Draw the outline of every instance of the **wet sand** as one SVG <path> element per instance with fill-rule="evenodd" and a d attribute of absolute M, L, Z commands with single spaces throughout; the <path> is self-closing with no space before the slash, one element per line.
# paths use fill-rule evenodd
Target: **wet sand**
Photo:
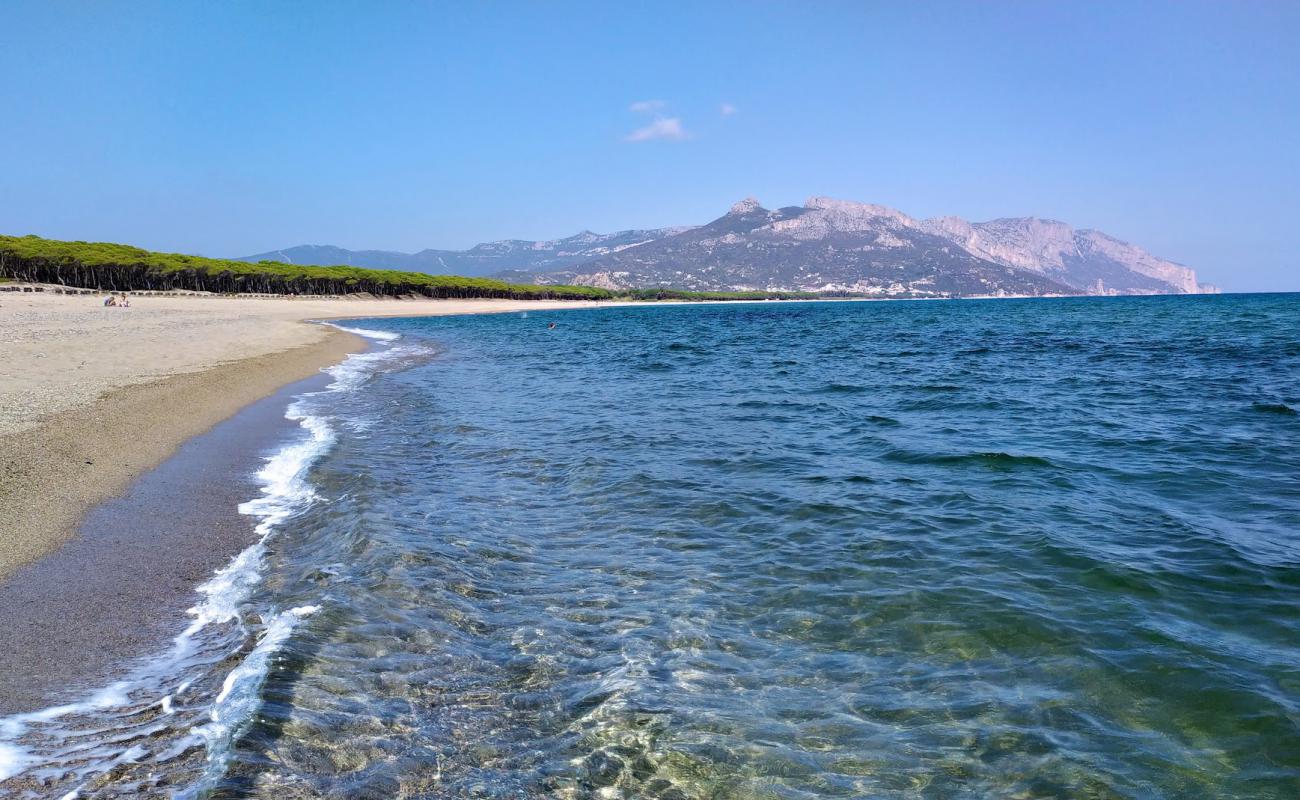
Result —
<path fill-rule="evenodd" d="M 49 416 L 39 425 L 0 437 L 0 579 L 69 541 L 83 515 L 95 505 L 121 494 L 136 476 L 162 463 L 182 442 L 205 431 L 246 404 L 272 393 L 287 383 L 309 377 L 365 346 L 359 337 L 317 325 L 322 331 L 322 341 L 283 352 L 247 358 L 203 371 L 182 374 L 112 390 L 93 403 Z"/>
<path fill-rule="evenodd" d="M 0 677 L 0 716 L 30 711 L 75 698 L 87 688 L 107 685 L 125 664 L 156 653 L 188 623 L 184 612 L 199 599 L 194 589 L 255 539 L 254 520 L 237 512 L 237 505 L 259 494 L 253 477 L 263 458 L 300 429 L 283 417 L 288 403 L 298 393 L 324 387 L 329 377 L 322 375 L 293 384 L 249 406 L 184 445 L 163 464 L 134 481 L 124 495 L 93 508 L 78 528 L 78 535 L 53 553 L 19 569 L 0 588 Z"/>

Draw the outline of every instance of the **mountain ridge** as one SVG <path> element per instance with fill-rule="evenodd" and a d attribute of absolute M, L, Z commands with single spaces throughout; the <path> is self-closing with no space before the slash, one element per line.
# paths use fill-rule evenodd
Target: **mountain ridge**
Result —
<path fill-rule="evenodd" d="M 751 196 L 733 205 L 725 215 L 705 225 L 625 252 L 598 257 L 573 270 L 532 276 L 536 281 L 577 283 L 610 288 L 672 285 L 697 290 L 789 289 L 884 296 L 926 297 L 1004 295 L 1200 293 L 1218 291 L 1197 281 L 1193 269 L 1153 255 L 1139 247 L 1093 229 L 1075 229 L 1063 222 L 1035 217 L 1008 218 L 972 223 L 955 216 L 920 220 L 887 206 L 813 195 L 802 205 L 769 210 Z"/>
<path fill-rule="evenodd" d="M 253 263 L 266 260 L 297 264 L 343 265 L 383 269 L 397 269 L 435 274 L 450 274 L 478 277 L 508 270 L 523 269 L 538 271 L 563 268 L 654 239 L 687 230 L 686 226 L 652 229 L 633 229 L 607 234 L 599 234 L 586 230 L 562 239 L 540 241 L 509 239 L 480 243 L 466 250 L 425 249 L 414 253 L 382 250 L 350 250 L 330 245 L 301 245 L 233 259 Z"/>
<path fill-rule="evenodd" d="M 578 284 L 611 288 L 671 288 L 709 291 L 780 290 L 914 297 L 1098 294 L 1215 293 L 1215 288 L 1198 282 L 1194 270 L 1100 231 L 1040 217 L 1005 217 L 978 223 L 952 216 L 919 219 L 887 206 L 813 195 L 802 205 L 768 210 L 753 196 L 736 202 L 724 215 L 703 225 L 627 230 L 603 235 L 586 230 L 562 239 L 539 241 L 510 239 L 483 243 L 462 251 L 426 249 L 412 254 L 379 250 L 351 251 L 330 246 L 306 245 L 238 259 L 242 261 L 332 259 L 334 263 L 445 274 L 490 275 L 541 284 Z"/>

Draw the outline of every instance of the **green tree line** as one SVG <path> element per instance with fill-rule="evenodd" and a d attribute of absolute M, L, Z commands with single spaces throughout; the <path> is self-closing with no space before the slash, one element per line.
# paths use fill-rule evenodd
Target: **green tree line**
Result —
<path fill-rule="evenodd" d="M 587 286 L 513 284 L 493 279 L 341 266 L 300 265 L 269 261 L 253 263 L 179 254 L 154 252 L 122 244 L 51 240 L 33 236 L 0 236 L 0 278 L 110 291 L 187 290 L 227 294 L 250 293 L 314 295 L 338 295 L 361 293 L 385 296 L 418 296 L 436 298 L 578 299 L 585 300 L 746 300 L 811 298 L 817 295 L 794 292 L 695 292 L 667 289 L 611 290 Z"/>

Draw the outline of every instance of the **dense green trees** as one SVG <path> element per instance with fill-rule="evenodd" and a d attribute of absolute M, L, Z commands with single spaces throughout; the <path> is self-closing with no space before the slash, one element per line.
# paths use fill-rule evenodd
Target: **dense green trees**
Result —
<path fill-rule="evenodd" d="M 121 244 L 58 241 L 32 236 L 16 237 L 0 236 L 0 278 L 114 291 L 153 290 L 189 290 L 222 293 L 254 293 L 324 295 L 360 293 L 393 296 L 414 295 L 435 298 L 706 300 L 780 299 L 815 296 L 803 293 L 770 292 L 690 292 L 666 289 L 610 290 L 586 286 L 559 286 L 512 284 L 497 280 L 345 266 L 309 266 L 266 261 L 254 263 L 149 251 Z"/>
<path fill-rule="evenodd" d="M 610 291 L 584 286 L 536 286 L 509 284 L 498 280 L 338 266 L 306 266 L 263 261 L 254 263 L 148 251 L 121 244 L 56 241 L 33 236 L 17 237 L 0 236 L 0 275 L 22 280 L 117 291 L 142 290 L 191 290 L 221 293 L 260 293 L 330 295 L 364 292 L 379 295 L 416 295 L 445 298 L 608 299 L 613 296 Z"/>

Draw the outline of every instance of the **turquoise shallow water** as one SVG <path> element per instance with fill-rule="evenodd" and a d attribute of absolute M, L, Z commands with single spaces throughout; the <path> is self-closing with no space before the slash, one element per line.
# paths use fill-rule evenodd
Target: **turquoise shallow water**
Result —
<path fill-rule="evenodd" d="M 1300 295 L 1219 297 L 658 307 L 360 323 L 400 334 L 403 353 L 360 377 L 352 388 L 303 401 L 334 438 L 307 476 L 318 495 L 270 536 L 261 581 L 242 606 L 254 639 L 292 610 L 302 618 L 276 645 L 251 711 L 203 785 L 216 796 L 298 797 L 959 798 L 1294 798 L 1300 794 Z"/>

